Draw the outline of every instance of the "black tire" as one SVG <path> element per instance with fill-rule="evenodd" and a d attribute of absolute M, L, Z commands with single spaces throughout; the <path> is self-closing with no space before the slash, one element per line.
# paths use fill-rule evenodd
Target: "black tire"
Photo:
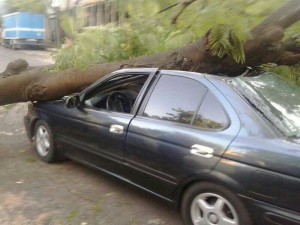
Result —
<path fill-rule="evenodd" d="M 252 225 L 251 219 L 243 203 L 230 191 L 222 186 L 215 184 L 207 182 L 202 182 L 192 185 L 184 194 L 181 203 L 181 212 L 183 220 L 186 225 L 194 225 L 192 218 L 192 210 L 193 212 L 193 217 L 198 218 L 207 222 L 202 224 L 219 224 L 219 222 L 222 218 L 227 219 L 231 219 L 232 221 L 236 221 L 236 225 Z M 205 206 L 206 202 L 211 208 L 206 208 L 203 212 L 200 208 L 203 207 L 196 204 L 192 202 L 196 199 L 200 200 L 204 199 L 204 203 L 201 203 Z M 217 201 L 215 200 L 219 200 L 220 204 L 224 202 L 222 209 L 222 213 L 215 209 Z M 198 206 L 199 207 L 199 213 L 198 210 Z"/>
<path fill-rule="evenodd" d="M 35 127 L 35 143 L 36 151 L 38 155 L 41 160 L 47 163 L 51 163 L 59 161 L 63 159 L 62 155 L 61 155 L 55 147 L 53 137 L 52 131 L 47 123 L 41 120 L 40 120 L 36 122 Z M 50 146 L 46 145 L 45 146 L 46 141 L 47 138 Z M 43 135 L 45 136 L 43 139 Z M 45 148 L 42 147 L 44 146 Z"/>

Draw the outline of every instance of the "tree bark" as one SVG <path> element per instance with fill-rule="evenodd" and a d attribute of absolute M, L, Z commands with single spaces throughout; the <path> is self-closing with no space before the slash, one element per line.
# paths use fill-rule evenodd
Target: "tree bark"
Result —
<path fill-rule="evenodd" d="M 141 57 L 125 61 L 112 63 L 102 64 L 92 66 L 86 71 L 71 69 L 55 73 L 48 72 L 41 69 L 27 70 L 19 75 L 0 78 L 0 105 L 10 104 L 15 102 L 38 101 L 47 101 L 57 99 L 69 94 L 80 91 L 101 77 L 109 73 L 119 69 L 131 67 L 154 67 L 162 69 L 181 70 L 210 73 L 212 74 L 234 76 L 240 74 L 246 66 L 258 66 L 265 63 L 274 63 L 287 65 L 291 65 L 299 62 L 300 58 L 300 54 L 299 47 L 296 47 L 297 38 L 287 40 L 287 42 L 283 43 L 284 30 L 296 22 L 300 19 L 300 7 L 299 0 L 292 0 L 267 18 L 252 30 L 250 39 L 245 43 L 244 48 L 246 56 L 246 61 L 244 65 L 235 63 L 231 57 L 226 56 L 221 59 L 211 54 L 208 38 L 209 33 L 200 39 L 184 47 L 167 52 L 155 55 Z"/>

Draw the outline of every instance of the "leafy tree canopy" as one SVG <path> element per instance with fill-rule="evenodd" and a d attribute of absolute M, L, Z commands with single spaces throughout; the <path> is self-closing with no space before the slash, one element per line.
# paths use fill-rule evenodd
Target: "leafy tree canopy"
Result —
<path fill-rule="evenodd" d="M 222 1 L 206 0 L 196 0 L 180 14 L 183 5 L 177 0 L 154 0 L 150 1 L 146 0 L 123 0 L 118 2 L 119 12 L 125 12 L 129 15 L 125 22 L 122 26 L 118 26 L 110 25 L 98 28 L 86 29 L 82 32 L 74 35 L 74 27 L 70 28 L 76 24 L 71 18 L 65 19 L 63 23 L 65 31 L 71 31 L 74 38 L 74 44 L 71 48 L 63 49 L 56 55 L 57 69 L 61 70 L 71 67 L 83 67 L 91 64 L 108 62 L 126 59 L 148 54 L 156 53 L 180 47 L 195 40 L 204 35 L 209 31 L 211 32 L 210 40 L 213 53 L 221 58 L 225 55 L 231 55 L 237 63 L 243 63 L 245 59 L 243 48 L 244 39 L 250 38 L 249 31 L 273 11 L 285 4 L 288 0 L 268 0 L 264 1 L 256 0 L 226 0 Z M 294 35 L 298 30 L 300 26 L 294 26 L 288 32 L 289 36 Z M 78 31 L 81 27 L 75 27 Z"/>
<path fill-rule="evenodd" d="M 8 13 L 19 12 L 21 11 L 28 12 L 45 13 L 46 11 L 46 6 L 43 0 L 6 0 L 4 2 L 4 6 L 7 14 Z"/>
<path fill-rule="evenodd" d="M 37 68 L 23 72 L 23 76 L 11 76 L 12 63 L 3 74 L 4 78 L 0 83 L 2 96 L 0 104 L 5 104 L 23 101 L 46 101 L 60 98 L 65 95 L 79 91 L 96 80 L 111 72 L 121 68 L 150 66 L 165 69 L 176 69 L 222 75 L 235 76 L 240 75 L 245 76 L 258 74 L 266 70 L 275 69 L 291 73 L 287 76 L 299 82 L 299 73 L 293 78 L 296 70 L 288 70 L 292 67 L 278 69 L 277 65 L 294 65 L 300 61 L 300 47 L 298 43 L 300 38 L 298 34 L 300 14 L 299 0 L 267 0 L 263 2 L 259 0 L 226 0 L 222 1 L 208 0 L 118 0 L 119 7 L 118 14 L 126 16 L 121 23 L 111 24 L 99 27 L 84 28 L 86 15 L 95 14 L 96 8 L 79 8 L 78 11 L 83 11 L 82 17 L 78 17 L 77 8 L 73 8 L 64 13 L 60 12 L 62 25 L 67 37 L 64 47 L 56 55 L 56 70 L 64 70 L 53 73 Z M 89 23 L 95 24 L 95 18 L 89 18 Z M 105 5 L 106 11 L 110 11 L 110 5 Z M 116 3 L 108 0 L 107 4 Z M 86 71 L 79 70 L 86 67 Z M 105 20 L 109 19 L 106 13 Z M 150 54 L 149 56 L 136 57 Z M 102 20 L 101 15 L 98 19 Z M 125 61 L 121 59 L 130 59 Z M 104 63 L 116 61 L 112 63 Z"/>
<path fill-rule="evenodd" d="M 221 1 L 209 0 L 195 0 L 184 9 L 182 1 L 174 0 L 123 0 L 118 2 L 118 11 L 128 15 L 124 23 L 120 26 L 116 26 L 112 24 L 95 28 L 82 28 L 74 18 L 66 17 L 61 21 L 65 31 L 73 38 L 73 45 L 62 49 L 55 55 L 56 63 L 56 70 L 61 70 L 73 67 L 82 68 L 86 68 L 92 64 L 124 60 L 140 56 L 162 52 L 167 50 L 181 47 L 189 43 L 210 32 L 209 40 L 212 53 L 221 58 L 227 55 L 231 56 L 237 63 L 244 63 L 245 59 L 243 44 L 247 39 L 251 38 L 250 30 L 257 25 L 274 11 L 286 3 L 289 0 L 225 0 Z M 286 30 L 285 35 L 285 39 L 300 34 L 300 24 L 298 22 Z M 290 71 L 289 67 L 275 71 L 288 71 L 289 74 L 299 71 L 298 67 Z M 299 75 L 287 75 L 294 80 L 300 80 Z"/>

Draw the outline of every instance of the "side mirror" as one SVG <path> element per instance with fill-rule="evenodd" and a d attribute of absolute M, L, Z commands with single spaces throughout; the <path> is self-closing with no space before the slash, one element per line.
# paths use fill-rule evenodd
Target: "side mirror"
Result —
<path fill-rule="evenodd" d="M 65 106 L 68 108 L 73 108 L 77 107 L 80 103 L 80 99 L 78 95 L 73 95 L 75 96 L 69 96 L 69 97 L 67 96 L 63 99 L 65 99 Z"/>

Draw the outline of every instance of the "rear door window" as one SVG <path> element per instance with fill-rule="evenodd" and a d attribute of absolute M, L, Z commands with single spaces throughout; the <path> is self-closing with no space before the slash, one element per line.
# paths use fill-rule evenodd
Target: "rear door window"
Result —
<path fill-rule="evenodd" d="M 207 88 L 199 82 L 193 79 L 183 77 L 168 75 L 162 75 L 159 80 L 154 89 L 149 99 L 144 111 L 143 116 L 157 119 L 162 120 L 176 122 L 191 125 L 196 113 L 207 90 Z"/>

